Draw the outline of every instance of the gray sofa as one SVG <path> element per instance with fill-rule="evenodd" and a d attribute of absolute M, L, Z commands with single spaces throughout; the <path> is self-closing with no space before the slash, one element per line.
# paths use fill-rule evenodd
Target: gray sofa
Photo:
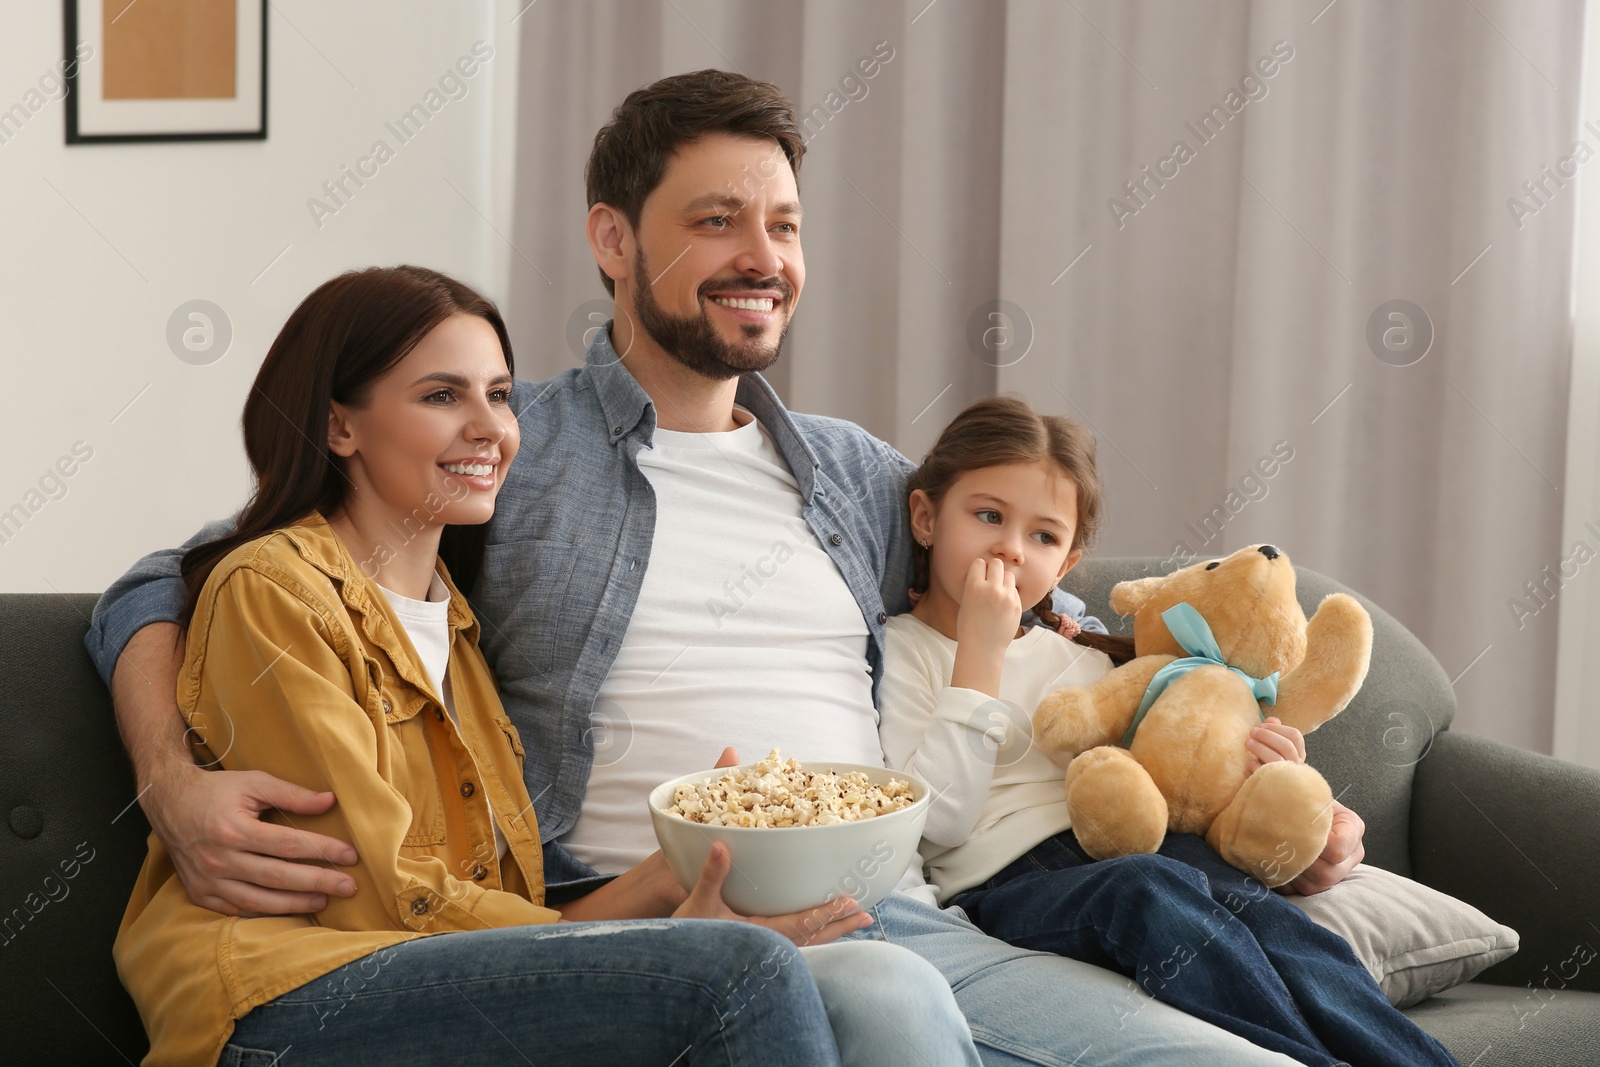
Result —
<path fill-rule="evenodd" d="M 1446 731 L 1455 705 L 1446 677 L 1426 649 L 1378 607 L 1364 600 L 1378 628 L 1373 667 L 1364 691 L 1350 709 L 1308 740 L 1310 756 L 1343 799 L 1366 818 L 1368 860 L 1463 899 L 1521 932 L 1521 951 L 1470 983 L 1416 1006 L 1409 1013 L 1470 1066 L 1600 1064 L 1600 959 L 1567 980 L 1556 975 L 1577 945 L 1600 943 L 1600 773 Z M 112 720 L 109 700 L 82 647 L 93 595 L 0 595 L 0 878 L 0 1010 L 5 1021 L 0 1057 L 7 1063 L 119 1064 L 139 1061 L 147 1047 L 138 1019 L 115 974 L 109 951 L 149 833 Z M 1087 562 L 1066 583 L 1110 623 L 1105 596 L 1114 581 L 1154 572 L 1154 560 L 1107 559 Z M 1309 611 L 1336 584 L 1302 569 L 1299 592 Z"/>

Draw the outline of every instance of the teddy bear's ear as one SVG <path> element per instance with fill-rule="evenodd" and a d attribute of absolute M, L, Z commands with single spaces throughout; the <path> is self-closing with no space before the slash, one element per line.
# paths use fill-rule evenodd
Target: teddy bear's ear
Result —
<path fill-rule="evenodd" d="M 1166 582 L 1166 576 L 1159 575 L 1136 580 L 1122 582 L 1113 587 L 1108 601 L 1112 609 L 1122 616 L 1130 616 L 1136 613 L 1158 590 Z"/>

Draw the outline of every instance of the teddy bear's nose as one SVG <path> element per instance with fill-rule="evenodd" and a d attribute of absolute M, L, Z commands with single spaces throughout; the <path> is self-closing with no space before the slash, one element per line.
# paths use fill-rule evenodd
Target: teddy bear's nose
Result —
<path fill-rule="evenodd" d="M 1282 554 L 1273 545 L 1261 545 L 1257 550 L 1269 560 L 1275 560 Z"/>

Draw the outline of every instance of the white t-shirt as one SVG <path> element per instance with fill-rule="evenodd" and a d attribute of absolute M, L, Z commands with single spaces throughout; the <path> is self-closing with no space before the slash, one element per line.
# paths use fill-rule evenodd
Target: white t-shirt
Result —
<path fill-rule="evenodd" d="M 450 694 L 447 669 L 450 655 L 450 639 L 448 623 L 449 594 L 442 578 L 435 572 L 425 601 L 409 598 L 379 585 L 417 653 L 425 673 L 434 686 L 435 695 L 440 695 L 453 720 L 457 717 Z"/>
<path fill-rule="evenodd" d="M 652 448 L 639 452 L 639 466 L 654 490 L 657 512 L 649 565 L 619 653 L 599 692 L 591 718 L 596 754 L 580 816 L 561 842 L 576 858 L 603 874 L 622 874 L 658 848 L 647 808 L 648 792 L 665 780 L 713 766 L 724 746 L 736 746 L 741 762 L 755 762 L 777 746 L 785 758 L 883 765 L 866 650 L 869 630 L 847 583 L 804 521 L 799 486 L 767 430 L 746 409 L 734 407 L 737 430 L 696 434 L 656 429 Z M 908 886 L 923 885 L 920 874 L 908 871 Z"/>
<path fill-rule="evenodd" d="M 447 669 L 450 655 L 450 638 L 448 617 L 449 592 L 441 577 L 435 572 L 425 602 L 410 598 L 379 585 L 417 654 L 425 673 L 459 732 L 459 719 L 454 703 Z M 508 844 L 497 824 L 493 828 L 498 853 L 503 859 L 508 849 Z"/>
<path fill-rule="evenodd" d="M 957 643 L 908 613 L 887 620 L 885 674 L 880 690 L 882 747 L 890 767 L 921 775 L 935 790 L 920 850 L 941 902 L 985 880 L 1043 840 L 1070 827 L 1063 787 L 1064 769 L 1032 740 L 1031 715 L 1045 695 L 1065 685 L 1090 685 L 1112 669 L 1109 657 L 1036 625 L 1010 643 L 1003 659 L 999 701 L 975 690 L 950 686 Z"/>

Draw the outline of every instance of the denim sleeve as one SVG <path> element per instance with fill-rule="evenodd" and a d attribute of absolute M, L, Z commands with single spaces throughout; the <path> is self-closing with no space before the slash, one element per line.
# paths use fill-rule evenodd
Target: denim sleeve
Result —
<path fill-rule="evenodd" d="M 116 663 L 128 641 L 144 626 L 158 622 L 178 622 L 186 592 L 179 571 L 183 554 L 191 547 L 230 534 L 236 527 L 236 517 L 210 522 L 181 546 L 149 553 L 109 587 L 96 603 L 84 642 L 91 659 L 109 689 Z"/>
<path fill-rule="evenodd" d="M 611 881 L 613 876 L 602 876 L 570 854 L 556 838 L 542 843 L 545 907 L 558 908 L 590 893 Z"/>
<path fill-rule="evenodd" d="M 881 481 L 887 484 L 888 497 L 881 506 L 886 515 L 883 527 L 889 533 L 880 592 L 886 611 L 891 616 L 911 610 L 908 594 L 912 579 L 912 562 L 907 483 L 916 466 L 896 449 L 884 442 L 876 442 L 880 453 L 876 461 L 884 476 Z"/>

